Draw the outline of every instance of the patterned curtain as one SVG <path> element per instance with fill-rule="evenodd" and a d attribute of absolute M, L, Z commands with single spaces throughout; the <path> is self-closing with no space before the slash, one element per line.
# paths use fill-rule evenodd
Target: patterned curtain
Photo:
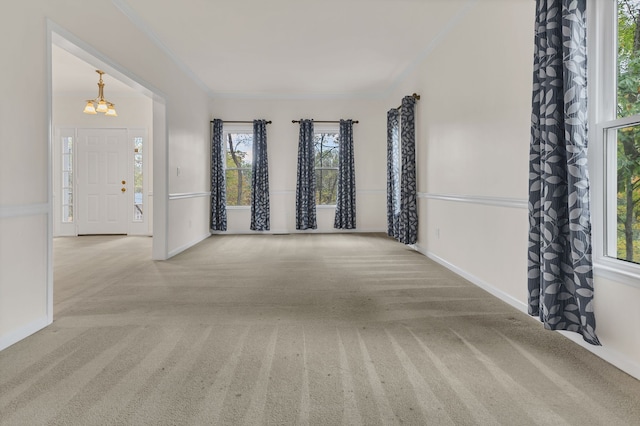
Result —
<path fill-rule="evenodd" d="M 389 236 L 398 239 L 399 235 L 400 199 L 400 183 L 399 134 L 399 109 L 390 109 L 387 114 L 387 222 L 388 228 L 387 232 Z"/>
<path fill-rule="evenodd" d="M 405 96 L 402 101 L 402 108 L 400 124 L 401 130 L 401 163 L 400 186 L 400 213 L 397 240 L 405 244 L 415 244 L 417 240 L 418 225 L 417 204 L 416 198 L 417 194 L 416 171 L 415 138 L 415 105 L 416 99 L 412 96 Z"/>
<path fill-rule="evenodd" d="M 211 128 L 212 133 L 211 154 L 211 210 L 210 229 L 213 231 L 226 231 L 227 227 L 226 204 L 226 189 L 224 167 L 223 130 L 223 122 L 219 119 L 214 119 Z"/>
<path fill-rule="evenodd" d="M 595 330 L 590 212 L 589 207 L 589 182 L 587 170 L 587 121 L 586 0 L 536 0 L 536 31 L 534 57 L 531 136 L 530 153 L 528 283 L 529 314 L 539 316 L 546 329 L 575 331 L 582 334 L 584 341 L 600 346 Z"/>
<path fill-rule="evenodd" d="M 356 190 L 354 160 L 353 141 L 353 120 L 340 120 L 339 143 L 339 160 L 336 209 L 335 215 L 334 228 L 339 229 L 356 229 Z"/>
<path fill-rule="evenodd" d="M 254 120 L 253 125 L 253 153 L 252 176 L 251 201 L 251 220 L 250 229 L 258 231 L 266 231 L 270 229 L 270 211 L 269 188 L 267 146 L 266 120 Z"/>
<path fill-rule="evenodd" d="M 315 198 L 315 168 L 314 145 L 313 141 L 314 137 L 314 125 L 313 120 L 306 120 L 302 119 L 300 123 L 297 174 L 296 199 L 296 230 L 317 229 L 316 217 Z"/>

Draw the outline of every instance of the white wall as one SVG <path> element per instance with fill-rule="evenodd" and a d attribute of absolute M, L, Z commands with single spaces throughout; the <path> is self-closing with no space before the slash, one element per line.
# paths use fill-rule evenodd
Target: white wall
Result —
<path fill-rule="evenodd" d="M 354 156 L 356 180 L 356 232 L 381 232 L 386 230 L 386 116 L 383 103 L 377 100 L 334 100 L 316 99 L 312 100 L 214 99 L 213 104 L 213 117 L 225 120 L 242 120 L 265 119 L 273 121 L 267 127 L 271 217 L 271 233 L 295 232 L 295 199 L 299 124 L 293 124 L 292 120 L 306 119 L 325 120 L 354 119 L 360 122 L 354 125 Z M 250 209 L 228 209 L 228 233 L 249 233 Z M 335 208 L 319 206 L 317 210 L 318 228 L 316 232 L 337 232 L 333 227 Z"/>
<path fill-rule="evenodd" d="M 166 108 L 166 126 L 153 130 L 154 138 L 159 144 L 156 154 L 167 144 L 171 161 L 189 164 L 189 170 L 179 178 L 156 179 L 156 184 L 161 185 L 164 193 L 194 193 L 208 190 L 209 99 L 207 93 L 190 79 L 110 2 L 59 0 L 35 0 L 27 2 L 8 2 L 0 15 L 0 49 L 3 53 L 2 77 L 0 81 L 0 148 L 3 164 L 0 170 L 0 350 L 52 322 L 51 207 L 49 180 L 49 114 L 46 102 L 49 84 L 49 56 L 47 18 L 97 53 L 105 60 L 125 71 L 143 85 L 158 91 Z M 208 235 L 208 215 L 200 213 L 202 206 L 198 199 L 167 200 L 171 206 L 178 204 L 198 214 L 180 216 L 170 207 L 166 220 L 167 242 L 162 251 L 164 255 Z M 111 30 L 107 38 L 95 29 L 95 22 Z M 161 170 L 156 176 L 165 178 Z"/>
<path fill-rule="evenodd" d="M 522 301 L 526 299 L 526 264 L 527 212 L 525 202 L 527 195 L 529 131 L 534 2 L 483 1 L 478 3 L 399 87 L 388 102 L 389 107 L 397 106 L 402 96 L 417 92 L 422 96 L 416 104 L 419 209 L 420 217 L 418 245 L 420 249 L 472 274 L 479 279 Z M 505 203 L 516 207 L 504 207 Z"/>
<path fill-rule="evenodd" d="M 145 128 L 150 129 L 153 123 L 151 98 L 141 95 L 115 95 L 109 94 L 109 100 L 113 99 L 117 106 L 118 117 L 108 117 L 103 114 L 90 115 L 83 113 L 82 94 L 61 94 L 53 93 L 53 99 L 52 114 L 54 127 L 89 128 Z"/>
<path fill-rule="evenodd" d="M 402 96 L 417 92 L 422 96 L 417 103 L 417 140 L 419 211 L 419 250 L 520 309 L 526 311 L 527 295 L 527 249 L 528 215 L 526 203 L 528 195 L 528 163 L 533 47 L 533 24 L 535 1 L 514 2 L 484 0 L 477 2 L 470 11 L 430 54 L 394 91 L 387 103 L 387 108 L 397 106 Z M 603 344 L 602 349 L 584 343 L 576 333 L 567 333 L 568 337 L 640 379 L 640 289 L 600 278 L 596 269 L 595 304 L 598 336 Z"/>

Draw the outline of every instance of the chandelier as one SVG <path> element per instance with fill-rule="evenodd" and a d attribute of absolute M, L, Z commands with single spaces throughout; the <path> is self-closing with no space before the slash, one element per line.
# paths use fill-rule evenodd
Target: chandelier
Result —
<path fill-rule="evenodd" d="M 114 104 L 104 99 L 103 91 L 104 89 L 104 84 L 102 79 L 102 75 L 106 73 L 103 72 L 105 71 L 97 70 L 96 71 L 100 76 L 98 84 L 99 89 L 98 93 L 98 97 L 92 100 L 88 100 L 83 112 L 89 114 L 96 114 L 99 112 L 105 113 L 106 116 L 117 116 Z"/>

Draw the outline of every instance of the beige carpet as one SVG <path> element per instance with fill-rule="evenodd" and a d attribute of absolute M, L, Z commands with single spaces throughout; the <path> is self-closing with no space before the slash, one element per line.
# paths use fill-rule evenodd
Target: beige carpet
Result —
<path fill-rule="evenodd" d="M 640 383 L 559 335 L 542 329 L 540 324 L 412 250 L 381 235 L 303 235 L 217 236 L 166 262 L 149 261 L 150 238 L 94 237 L 55 239 L 55 324 L 0 353 L 0 425 L 39 425 L 185 425 L 189 424 L 350 425 L 485 425 L 640 424 Z"/>

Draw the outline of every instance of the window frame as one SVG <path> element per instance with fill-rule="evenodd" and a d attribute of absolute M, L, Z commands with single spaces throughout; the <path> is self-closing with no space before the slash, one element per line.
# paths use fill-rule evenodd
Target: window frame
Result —
<path fill-rule="evenodd" d="M 617 210 L 617 147 L 607 135 L 609 131 L 632 125 L 640 125 L 640 114 L 617 119 L 617 0 L 590 0 L 588 4 L 589 9 L 587 27 L 589 63 L 589 112 L 590 122 L 595 124 L 589 128 L 589 162 L 591 178 L 593 261 L 595 275 L 614 280 L 640 289 L 640 265 L 610 255 L 611 244 L 616 244 Z"/>
<path fill-rule="evenodd" d="M 340 129 L 338 124 L 331 123 L 323 124 L 314 124 L 314 142 L 315 140 L 315 134 L 335 134 L 338 145 L 338 155 L 340 155 L 339 144 L 340 133 Z M 336 174 L 339 173 L 339 167 L 316 167 L 315 162 L 315 142 L 314 145 L 314 175 L 317 170 L 336 170 Z M 316 203 L 316 208 L 335 208 L 337 203 L 337 191 L 336 194 L 336 201 L 332 204 L 324 204 Z M 314 198 L 317 194 L 318 188 L 317 180 L 316 183 L 316 194 L 314 194 Z"/>
<path fill-rule="evenodd" d="M 228 134 L 248 134 L 253 136 L 253 124 L 247 124 L 238 123 L 234 124 L 223 124 L 223 147 L 224 169 L 223 171 L 225 176 L 225 190 L 228 195 L 228 190 L 226 178 L 228 170 L 242 170 L 251 172 L 252 168 L 228 168 L 226 162 L 227 154 L 228 150 L 227 141 Z M 251 203 L 244 205 L 236 205 L 232 206 L 228 205 L 228 197 L 227 200 L 226 210 L 246 210 L 251 208 Z M 254 142 L 252 138 L 252 151 Z M 248 189 L 252 189 L 250 184 Z"/>

